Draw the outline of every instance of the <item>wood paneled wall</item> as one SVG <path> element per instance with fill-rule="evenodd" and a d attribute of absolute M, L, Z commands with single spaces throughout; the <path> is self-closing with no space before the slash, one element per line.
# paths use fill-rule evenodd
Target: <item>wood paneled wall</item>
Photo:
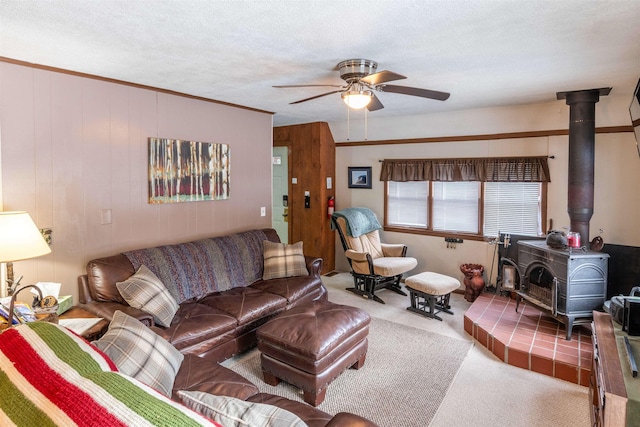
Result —
<path fill-rule="evenodd" d="M 287 146 L 289 150 L 289 243 L 303 242 L 305 255 L 322 257 L 324 261 L 323 274 L 335 269 L 335 232 L 331 230 L 330 219 L 327 214 L 327 204 L 329 197 L 335 196 L 335 143 L 327 123 L 317 122 L 308 124 L 278 127 L 274 128 L 273 133 L 274 146 Z M 304 192 L 309 190 L 311 198 L 310 208 L 304 208 Z M 327 189 L 327 178 L 331 178 L 331 188 Z M 297 180 L 296 184 L 291 184 L 293 177 Z"/>
<path fill-rule="evenodd" d="M 84 273 L 87 260 L 131 249 L 185 241 L 255 228 L 271 227 L 271 208 L 266 216 L 260 217 L 260 207 L 271 207 L 272 115 L 178 95 L 65 73 L 0 62 L 1 180 L 2 210 L 27 210 L 40 228 L 53 228 L 52 254 L 14 264 L 15 275 L 24 275 L 23 283 L 50 281 L 62 283 L 62 293 L 77 296 L 77 277 Z M 153 205 L 148 203 L 148 138 L 153 136 L 229 144 L 231 152 L 230 200 Z M 111 210 L 111 223 L 102 222 L 102 210 Z"/>

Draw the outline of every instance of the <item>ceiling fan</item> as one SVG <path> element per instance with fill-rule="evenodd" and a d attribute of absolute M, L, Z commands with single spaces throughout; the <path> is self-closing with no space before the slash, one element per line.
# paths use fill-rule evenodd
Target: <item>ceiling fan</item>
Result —
<path fill-rule="evenodd" d="M 287 85 L 278 85 L 272 87 L 279 88 L 316 87 L 335 87 L 340 89 L 331 91 L 307 98 L 292 102 L 289 104 L 297 104 L 340 92 L 343 100 L 349 107 L 356 109 L 367 107 L 370 112 L 385 108 L 373 92 L 388 92 L 414 96 L 442 101 L 448 100 L 450 93 L 412 87 L 386 84 L 388 82 L 405 79 L 405 76 L 386 70 L 376 72 L 378 64 L 374 61 L 365 59 L 350 59 L 340 62 L 337 66 L 340 72 L 340 77 L 345 81 L 347 85 L 315 84 Z"/>

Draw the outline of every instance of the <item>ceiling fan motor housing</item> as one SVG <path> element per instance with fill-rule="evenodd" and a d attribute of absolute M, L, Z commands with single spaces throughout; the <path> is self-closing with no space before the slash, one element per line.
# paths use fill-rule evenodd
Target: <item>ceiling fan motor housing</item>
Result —
<path fill-rule="evenodd" d="M 340 77 L 347 82 L 355 81 L 370 74 L 375 73 L 378 65 L 375 61 L 364 59 L 349 59 L 339 63 L 338 66 L 340 73 Z"/>

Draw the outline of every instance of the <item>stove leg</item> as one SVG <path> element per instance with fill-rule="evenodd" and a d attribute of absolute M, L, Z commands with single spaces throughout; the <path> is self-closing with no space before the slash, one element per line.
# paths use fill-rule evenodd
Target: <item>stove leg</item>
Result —
<path fill-rule="evenodd" d="M 573 318 L 568 318 L 566 326 L 566 340 L 569 341 L 571 340 L 573 324 Z"/>

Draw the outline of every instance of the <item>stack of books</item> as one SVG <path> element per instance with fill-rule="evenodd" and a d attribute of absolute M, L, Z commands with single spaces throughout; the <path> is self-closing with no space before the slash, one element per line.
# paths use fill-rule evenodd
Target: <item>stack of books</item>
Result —
<path fill-rule="evenodd" d="M 14 315 L 11 319 L 11 323 L 14 325 L 16 324 L 29 322 L 38 320 L 34 311 L 28 304 L 16 301 L 14 304 Z M 8 324 L 9 316 L 9 312 L 11 297 L 7 297 L 0 300 L 0 315 Z"/>

